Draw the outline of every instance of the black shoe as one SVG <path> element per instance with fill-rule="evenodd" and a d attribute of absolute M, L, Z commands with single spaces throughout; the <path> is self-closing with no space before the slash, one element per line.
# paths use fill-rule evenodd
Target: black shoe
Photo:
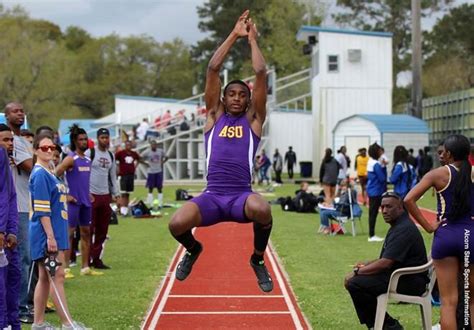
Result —
<path fill-rule="evenodd" d="M 265 292 L 269 292 L 273 290 L 273 284 L 272 279 L 267 269 L 263 260 L 258 263 L 260 264 L 254 264 L 251 258 L 250 263 L 250 264 L 254 271 L 257 278 L 258 284 L 261 290 Z"/>
<path fill-rule="evenodd" d="M 34 316 L 32 314 L 28 313 L 29 314 L 23 314 L 19 316 L 19 320 L 21 323 L 28 324 L 33 324 L 34 322 Z"/>
<path fill-rule="evenodd" d="M 192 254 L 190 252 L 186 251 L 184 256 L 178 265 L 176 269 L 176 278 L 181 281 L 185 280 L 188 277 L 192 270 L 193 265 L 196 261 L 201 253 L 203 249 L 202 245 L 198 242 L 199 246 L 199 250 L 196 252 Z"/>
<path fill-rule="evenodd" d="M 100 260 L 92 261 L 90 264 L 91 267 L 98 269 L 108 269 L 112 268 L 108 266 L 103 263 L 102 260 L 98 259 Z"/>
<path fill-rule="evenodd" d="M 45 313 L 55 313 L 56 311 L 56 309 L 55 308 L 46 306 L 45 311 Z"/>
<path fill-rule="evenodd" d="M 395 319 L 392 319 L 389 321 L 384 322 L 383 329 L 384 330 L 404 330 L 403 326 Z"/>

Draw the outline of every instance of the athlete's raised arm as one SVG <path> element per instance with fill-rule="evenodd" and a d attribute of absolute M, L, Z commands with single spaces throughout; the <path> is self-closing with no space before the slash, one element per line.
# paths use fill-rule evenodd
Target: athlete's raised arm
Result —
<path fill-rule="evenodd" d="M 208 131 L 213 125 L 219 111 L 223 112 L 223 107 L 220 100 L 221 87 L 221 83 L 219 75 L 222 65 L 231 48 L 237 39 L 248 35 L 247 26 L 248 26 L 247 21 L 250 10 L 246 10 L 239 18 L 232 31 L 223 43 L 218 48 L 212 57 L 207 68 L 205 92 L 205 100 L 207 112 L 207 121 L 205 131 Z"/>
<path fill-rule="evenodd" d="M 267 83 L 266 64 L 263 56 L 257 42 L 258 32 L 255 24 L 254 24 L 250 18 L 247 23 L 249 33 L 248 36 L 248 40 L 251 50 L 251 54 L 252 66 L 256 76 L 255 82 L 252 93 L 250 111 L 249 115 L 251 115 L 256 120 L 258 124 L 254 124 L 252 120 L 252 128 L 256 134 L 261 135 L 261 128 L 265 120 L 266 114 Z"/>
<path fill-rule="evenodd" d="M 73 168 L 74 164 L 74 159 L 70 156 L 66 156 L 63 160 L 56 168 L 56 174 L 58 177 L 62 177 L 66 171 L 67 171 Z"/>

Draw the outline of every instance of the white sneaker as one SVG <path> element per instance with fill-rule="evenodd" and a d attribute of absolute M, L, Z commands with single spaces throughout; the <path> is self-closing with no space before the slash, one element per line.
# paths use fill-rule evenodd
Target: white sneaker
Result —
<path fill-rule="evenodd" d="M 55 328 L 54 326 L 47 322 L 42 322 L 44 323 L 38 324 L 33 323 L 31 327 L 32 330 L 55 330 Z"/>
<path fill-rule="evenodd" d="M 84 324 L 76 321 L 73 321 L 72 324 L 66 325 L 63 324 L 61 328 L 61 330 L 88 330 L 92 328 L 87 328 Z"/>
<path fill-rule="evenodd" d="M 432 326 L 432 330 L 441 330 L 441 327 L 439 323 L 436 324 Z"/>
<path fill-rule="evenodd" d="M 379 242 L 384 241 L 384 238 L 379 237 L 375 235 L 373 236 L 368 238 L 368 242 Z"/>

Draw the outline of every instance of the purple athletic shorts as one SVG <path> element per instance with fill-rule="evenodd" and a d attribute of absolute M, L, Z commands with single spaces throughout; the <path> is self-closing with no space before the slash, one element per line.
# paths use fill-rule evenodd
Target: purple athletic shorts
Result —
<path fill-rule="evenodd" d="M 157 188 L 161 189 L 163 184 L 163 172 L 158 172 L 160 173 L 149 173 L 147 176 L 146 187 L 149 188 Z"/>
<path fill-rule="evenodd" d="M 433 259 L 442 259 L 448 257 L 458 257 L 463 264 L 469 257 L 469 263 L 474 265 L 474 220 L 464 220 L 466 221 L 452 222 L 443 222 L 435 232 L 433 241 L 431 254 Z"/>
<path fill-rule="evenodd" d="M 252 222 L 252 220 L 247 219 L 245 215 L 245 205 L 247 198 L 254 192 L 223 193 L 219 193 L 206 191 L 199 196 L 191 199 L 199 208 L 202 219 L 201 226 L 210 226 L 221 222 L 232 221 L 242 223 Z"/>
<path fill-rule="evenodd" d="M 68 224 L 70 228 L 74 228 L 78 226 L 89 226 L 91 223 L 92 211 L 91 213 L 92 208 L 88 206 L 80 205 L 73 203 L 68 203 Z"/>

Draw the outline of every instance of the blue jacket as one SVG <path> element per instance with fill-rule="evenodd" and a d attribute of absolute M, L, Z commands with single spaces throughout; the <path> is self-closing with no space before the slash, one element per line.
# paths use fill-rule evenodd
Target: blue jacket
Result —
<path fill-rule="evenodd" d="M 404 198 L 409 191 L 416 185 L 416 176 L 414 168 L 410 165 L 404 162 L 399 161 L 395 166 L 393 170 L 392 174 L 390 178 L 390 182 L 394 185 L 394 192 L 398 194 L 400 197 Z"/>
<path fill-rule="evenodd" d="M 18 231 L 18 213 L 15 188 L 12 175 L 10 170 L 9 159 L 6 150 L 0 146 L 0 176 L 3 182 L 0 185 L 0 232 L 5 233 L 5 236 L 9 234 L 17 235 Z"/>
<path fill-rule="evenodd" d="M 382 167 L 378 161 L 371 158 L 370 157 L 367 165 L 368 177 L 367 189 L 367 193 L 369 197 L 377 197 L 382 195 L 386 190 L 387 172 L 386 167 Z"/>

